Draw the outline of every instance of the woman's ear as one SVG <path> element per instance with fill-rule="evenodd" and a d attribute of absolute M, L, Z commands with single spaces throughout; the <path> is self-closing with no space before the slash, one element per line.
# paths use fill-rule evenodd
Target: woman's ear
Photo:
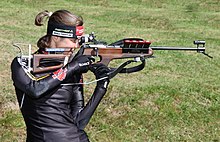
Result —
<path fill-rule="evenodd" d="M 50 38 L 56 42 L 60 40 L 58 39 L 61 37 L 53 36 Z"/>
<path fill-rule="evenodd" d="M 51 38 L 50 47 L 54 47 L 53 48 L 57 47 L 57 42 L 58 44 L 59 40 L 60 37 L 55 36 L 51 36 Z"/>

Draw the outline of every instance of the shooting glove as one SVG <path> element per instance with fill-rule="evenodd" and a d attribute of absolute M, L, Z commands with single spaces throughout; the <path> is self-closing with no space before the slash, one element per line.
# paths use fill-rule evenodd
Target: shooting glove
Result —
<path fill-rule="evenodd" d="M 94 61 L 92 57 L 91 59 L 91 56 L 81 55 L 82 56 L 78 56 L 72 59 L 73 60 L 69 62 L 64 68 L 65 69 L 66 67 L 67 71 L 67 75 L 66 78 L 68 78 L 72 76 L 74 75 L 72 74 L 79 74 L 86 73 L 89 69 L 89 65 Z"/>
<path fill-rule="evenodd" d="M 110 72 L 110 69 L 105 65 L 101 63 L 97 63 L 99 64 L 93 64 L 89 66 L 90 71 L 93 72 L 96 77 L 96 79 L 100 79 L 104 77 L 108 77 L 108 73 Z M 109 78 L 104 78 L 106 79 L 99 80 L 97 83 L 97 87 L 105 88 L 106 89 L 110 81 Z"/>

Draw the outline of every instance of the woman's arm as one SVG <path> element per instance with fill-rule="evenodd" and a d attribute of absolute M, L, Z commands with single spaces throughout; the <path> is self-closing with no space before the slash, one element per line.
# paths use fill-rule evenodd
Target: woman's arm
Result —
<path fill-rule="evenodd" d="M 95 89 L 92 96 L 84 108 L 81 109 L 77 114 L 75 118 L 75 122 L 78 128 L 82 130 L 84 129 L 89 122 L 89 121 L 94 113 L 100 102 L 106 93 L 109 82 L 109 80 L 107 77 L 106 79 L 98 81 Z M 96 79 L 97 79 L 108 76 L 106 74 L 110 71 L 105 65 L 101 64 L 97 65 L 94 65 L 94 69 L 90 70 L 96 75 Z"/>
<path fill-rule="evenodd" d="M 63 68 L 61 68 L 55 72 L 51 73 L 44 77 L 39 78 L 35 78 L 32 74 L 28 72 L 22 67 L 18 61 L 18 58 L 15 58 L 12 62 L 11 67 L 12 75 L 12 79 L 14 83 L 15 86 L 21 90 L 26 94 L 33 98 L 38 98 L 42 96 L 45 93 L 52 90 L 59 85 L 66 79 L 73 77 L 74 74 L 79 74 L 87 72 L 89 67 L 90 62 L 91 62 L 88 56 L 80 56 L 76 58 L 75 58 Z"/>
<path fill-rule="evenodd" d="M 70 103 L 71 113 L 74 118 L 75 118 L 77 114 L 84 106 L 84 99 L 83 84 L 81 84 L 79 85 L 73 86 L 72 97 L 71 101 L 70 99 Z M 80 83 L 84 82 L 81 80 L 83 80 L 82 75 L 76 75 L 73 77 L 74 81 L 73 82 Z"/>
<path fill-rule="evenodd" d="M 14 58 L 11 65 L 12 77 L 13 83 L 14 81 L 14 86 L 15 86 L 21 90 L 26 94 L 33 98 L 38 98 L 40 97 L 46 92 L 53 89 L 55 87 L 59 85 L 60 85 L 61 81 L 57 78 L 54 78 L 53 75 L 55 74 L 50 74 L 41 79 L 40 78 L 38 79 L 36 78 L 31 74 L 27 72 L 25 72 L 25 69 L 19 64 L 18 59 L 19 58 Z"/>

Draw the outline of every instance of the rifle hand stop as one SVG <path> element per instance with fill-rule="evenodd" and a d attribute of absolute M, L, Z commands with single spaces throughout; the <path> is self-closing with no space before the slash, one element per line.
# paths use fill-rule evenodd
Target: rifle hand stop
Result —
<path fill-rule="evenodd" d="M 197 52 L 201 53 L 209 57 L 210 58 L 214 58 L 206 53 L 205 52 L 205 43 L 207 43 L 203 40 L 197 40 L 193 42 L 195 46 L 196 44 L 197 46 Z"/>

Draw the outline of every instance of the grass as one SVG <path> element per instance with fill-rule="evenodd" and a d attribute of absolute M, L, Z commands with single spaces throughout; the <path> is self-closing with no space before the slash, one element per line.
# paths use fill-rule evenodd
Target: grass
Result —
<path fill-rule="evenodd" d="M 220 57 L 219 53 L 220 37 L 220 12 L 219 10 L 220 4 L 219 0 L 199 0 L 193 1 L 187 0 L 183 1 L 179 0 L 160 0 L 156 1 L 152 0 L 124 0 L 120 1 L 110 0 L 95 0 L 91 1 L 85 0 L 76 1 L 66 0 L 60 1 L 56 0 L 50 1 L 38 0 L 40 1 L 28 0 L 2 0 L 0 3 L 0 64 L 1 62 L 0 71 L 0 126 L 0 141 L 4 142 L 19 141 L 25 141 L 25 125 L 18 107 L 14 90 L 10 75 L 10 62 L 17 54 L 12 46 L 12 42 L 18 42 L 36 44 L 38 38 L 45 34 L 46 26 L 40 27 L 34 26 L 34 19 L 37 13 L 46 9 L 50 11 L 54 11 L 60 9 L 66 9 L 84 17 L 87 34 L 95 30 L 98 39 L 104 40 L 110 43 L 126 37 L 138 37 L 153 41 L 152 45 L 189 46 L 194 46 L 191 41 L 199 39 L 206 40 L 207 52 L 215 58 L 211 59 L 205 56 L 191 52 L 163 51 L 155 51 L 156 58 L 148 59 L 145 69 L 137 73 L 131 74 L 121 74 L 112 79 L 108 91 L 86 129 L 92 142 L 100 141 L 113 142 L 135 141 L 139 142 L 146 141 L 206 141 L 220 141 L 220 79 L 219 65 Z M 86 94 L 90 94 L 95 86 L 89 85 L 85 87 Z M 111 65 L 118 65 L 119 61 L 115 61 Z M 84 76 L 90 78 L 91 73 Z"/>

